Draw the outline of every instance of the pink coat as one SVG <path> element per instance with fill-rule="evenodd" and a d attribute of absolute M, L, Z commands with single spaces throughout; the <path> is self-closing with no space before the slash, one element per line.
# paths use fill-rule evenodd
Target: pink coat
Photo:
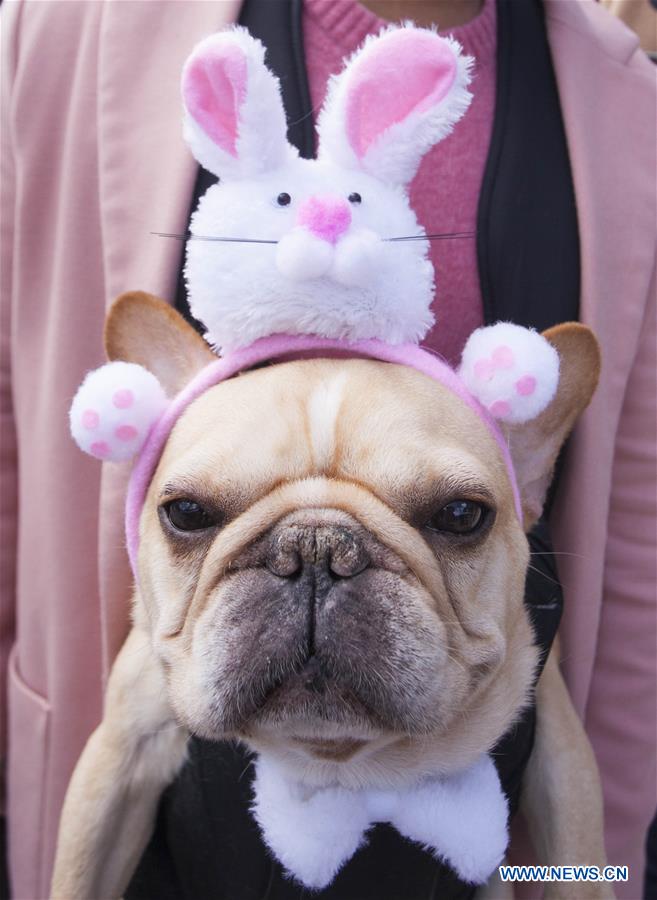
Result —
<path fill-rule="evenodd" d="M 184 231 L 196 168 L 180 137 L 179 72 L 193 43 L 237 16 L 238 1 L 186 3 L 58 3 L 4 3 L 3 89 L 6 93 L 2 131 L 2 448 L 2 649 L 9 652 L 9 817 L 11 869 L 15 897 L 33 900 L 47 895 L 58 817 L 67 781 L 84 741 L 100 718 L 103 683 L 128 626 L 130 578 L 122 531 L 122 508 L 126 471 L 83 458 L 67 432 L 67 407 L 84 371 L 101 363 L 101 333 L 104 309 L 119 292 L 136 287 L 172 299 L 182 248 L 148 233 Z M 598 333 L 605 357 L 601 386 L 571 445 L 553 517 L 566 596 L 562 665 L 575 701 L 591 735 L 604 778 L 610 859 L 631 866 L 635 880 L 617 891 L 622 897 L 639 897 L 645 829 L 655 809 L 656 672 L 655 552 L 655 72 L 630 32 L 591 0 L 545 0 L 547 22 L 571 155 L 582 240 L 582 319 Z"/>

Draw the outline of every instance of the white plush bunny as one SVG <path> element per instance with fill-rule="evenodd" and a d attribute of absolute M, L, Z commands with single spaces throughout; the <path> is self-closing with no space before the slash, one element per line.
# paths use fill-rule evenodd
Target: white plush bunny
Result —
<path fill-rule="evenodd" d="M 192 219 L 186 269 L 191 311 L 205 325 L 208 340 L 224 353 L 272 333 L 302 333 L 349 340 L 376 338 L 392 343 L 420 341 L 433 323 L 431 309 L 434 275 L 423 230 L 409 204 L 407 189 L 425 152 L 448 135 L 468 108 L 471 58 L 462 56 L 458 42 L 409 24 L 368 39 L 331 83 L 318 123 L 318 159 L 306 160 L 287 142 L 285 117 L 278 81 L 264 64 L 265 47 L 240 27 L 215 34 L 198 44 L 185 65 L 182 81 L 186 139 L 197 160 L 221 180 L 203 196 Z M 235 242 L 203 240 L 199 238 L 233 238 Z"/>

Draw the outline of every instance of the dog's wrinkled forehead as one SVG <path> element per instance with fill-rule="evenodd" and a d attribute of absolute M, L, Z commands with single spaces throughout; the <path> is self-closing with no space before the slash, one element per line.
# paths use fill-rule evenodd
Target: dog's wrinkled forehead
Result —
<path fill-rule="evenodd" d="M 283 482 L 320 475 L 354 481 L 368 488 L 398 512 L 406 513 L 439 491 L 484 490 L 513 513 L 513 492 L 499 447 L 482 420 L 451 391 L 414 370 L 368 360 L 304 360 L 249 372 L 208 390 L 191 405 L 175 425 L 162 456 L 151 487 L 156 495 L 165 488 L 203 485 L 223 493 L 222 502 L 237 512 Z"/>

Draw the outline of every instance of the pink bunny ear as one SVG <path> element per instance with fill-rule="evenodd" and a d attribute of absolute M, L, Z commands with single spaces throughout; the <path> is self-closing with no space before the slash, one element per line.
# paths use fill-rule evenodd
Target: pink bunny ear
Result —
<path fill-rule="evenodd" d="M 435 31 L 408 26 L 393 27 L 368 40 L 350 60 L 342 73 L 331 80 L 327 99 L 319 119 L 320 155 L 349 168 L 360 168 L 386 182 L 406 184 L 412 180 L 422 157 L 431 147 L 448 135 L 467 109 L 471 99 L 468 87 L 473 59 L 461 55 L 461 47 L 454 39 L 440 37 Z"/>
<path fill-rule="evenodd" d="M 194 55 L 189 61 L 184 71 L 183 82 L 183 94 L 188 113 L 220 150 L 237 157 L 236 141 L 240 109 L 245 101 L 247 76 L 246 57 L 236 45 L 224 42 L 216 46 L 216 42 L 203 54 Z"/>
<path fill-rule="evenodd" d="M 538 332 L 510 323 L 498 323 L 492 326 L 477 329 L 469 338 L 464 349 L 458 374 L 469 390 L 495 419 L 511 424 L 519 424 L 535 418 L 548 406 L 556 394 L 559 378 L 559 355 L 553 346 Z"/>
<path fill-rule="evenodd" d="M 69 414 L 72 437 L 83 451 L 101 460 L 118 462 L 131 459 L 139 453 L 151 428 L 163 412 L 168 402 L 164 390 L 155 376 L 143 367 L 128 362 L 111 362 L 89 373 L 78 390 L 73 400 Z"/>
<path fill-rule="evenodd" d="M 211 36 L 197 44 L 184 67 L 182 77 L 182 93 L 185 110 L 184 137 L 197 160 L 206 168 L 223 179 L 247 177 L 281 166 L 294 151 L 286 141 L 286 122 L 278 81 L 264 64 L 265 47 L 244 29 L 237 27 Z"/>

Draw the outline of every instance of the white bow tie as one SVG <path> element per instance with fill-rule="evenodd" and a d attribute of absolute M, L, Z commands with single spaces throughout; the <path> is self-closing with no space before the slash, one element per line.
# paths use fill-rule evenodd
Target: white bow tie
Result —
<path fill-rule="evenodd" d="M 402 835 L 420 844 L 454 869 L 463 880 L 475 884 L 483 884 L 502 860 L 508 844 L 507 820 L 508 808 L 495 767 L 486 754 L 475 763 L 455 776 L 426 778 L 413 787 L 395 790 L 349 790 L 337 786 L 312 791 L 291 779 L 288 771 L 271 758 L 260 756 L 255 763 L 254 797 L 252 812 L 262 832 L 264 841 L 289 875 L 310 889 L 321 889 L 329 885 L 340 869 L 365 842 L 367 830 L 376 823 L 389 823 Z"/>

